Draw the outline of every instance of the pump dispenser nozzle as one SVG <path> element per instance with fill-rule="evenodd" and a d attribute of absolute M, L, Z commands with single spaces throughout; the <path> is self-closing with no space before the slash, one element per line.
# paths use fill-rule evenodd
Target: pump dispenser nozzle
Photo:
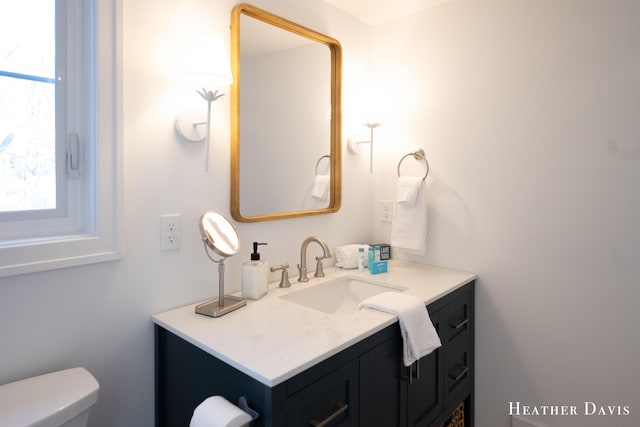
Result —
<path fill-rule="evenodd" d="M 258 246 L 261 245 L 267 245 L 267 243 L 265 243 L 253 242 L 253 251 L 250 258 L 253 261 L 260 260 L 260 255 L 258 251 Z"/>

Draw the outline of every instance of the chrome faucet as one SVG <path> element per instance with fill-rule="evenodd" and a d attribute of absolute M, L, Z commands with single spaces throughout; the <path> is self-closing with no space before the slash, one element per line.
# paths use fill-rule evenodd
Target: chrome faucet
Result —
<path fill-rule="evenodd" d="M 308 282 L 306 260 L 306 253 L 308 245 L 312 242 L 318 243 L 323 248 L 323 257 L 316 257 L 317 264 L 316 267 L 316 271 L 313 277 L 324 277 L 324 274 L 321 260 L 332 257 L 330 251 L 326 243 L 320 238 L 316 236 L 310 236 L 303 241 L 300 252 L 300 263 L 297 265 L 299 273 L 298 282 Z"/>

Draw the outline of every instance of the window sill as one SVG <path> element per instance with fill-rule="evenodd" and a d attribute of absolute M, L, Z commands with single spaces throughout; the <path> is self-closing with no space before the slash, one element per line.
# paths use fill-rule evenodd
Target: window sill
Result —
<path fill-rule="evenodd" d="M 0 277 L 6 277 L 58 269 L 116 260 L 123 258 L 121 251 L 112 242 L 108 242 L 103 238 L 92 236 L 74 236 L 65 238 L 24 242 L 8 246 L 0 247 Z"/>

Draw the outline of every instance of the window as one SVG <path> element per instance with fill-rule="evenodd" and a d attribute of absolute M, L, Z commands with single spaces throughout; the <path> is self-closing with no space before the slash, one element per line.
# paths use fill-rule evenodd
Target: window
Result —
<path fill-rule="evenodd" d="M 118 16 L 122 0 L 23 0 L 0 5 L 0 277 L 120 258 L 121 246 L 121 153 L 117 102 L 119 93 L 118 62 L 120 33 Z"/>

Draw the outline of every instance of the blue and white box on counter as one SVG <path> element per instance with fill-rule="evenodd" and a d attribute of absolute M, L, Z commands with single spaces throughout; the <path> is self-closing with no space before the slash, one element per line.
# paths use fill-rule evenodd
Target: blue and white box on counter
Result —
<path fill-rule="evenodd" d="M 369 270 L 371 274 L 387 273 L 388 269 L 388 261 L 384 260 L 386 261 L 373 261 L 375 262 L 369 264 Z"/>
<path fill-rule="evenodd" d="M 387 260 L 391 259 L 391 247 L 389 244 L 383 243 L 381 244 L 370 244 L 375 248 L 376 254 L 377 256 L 376 261 L 381 260 L 379 261 Z"/>

